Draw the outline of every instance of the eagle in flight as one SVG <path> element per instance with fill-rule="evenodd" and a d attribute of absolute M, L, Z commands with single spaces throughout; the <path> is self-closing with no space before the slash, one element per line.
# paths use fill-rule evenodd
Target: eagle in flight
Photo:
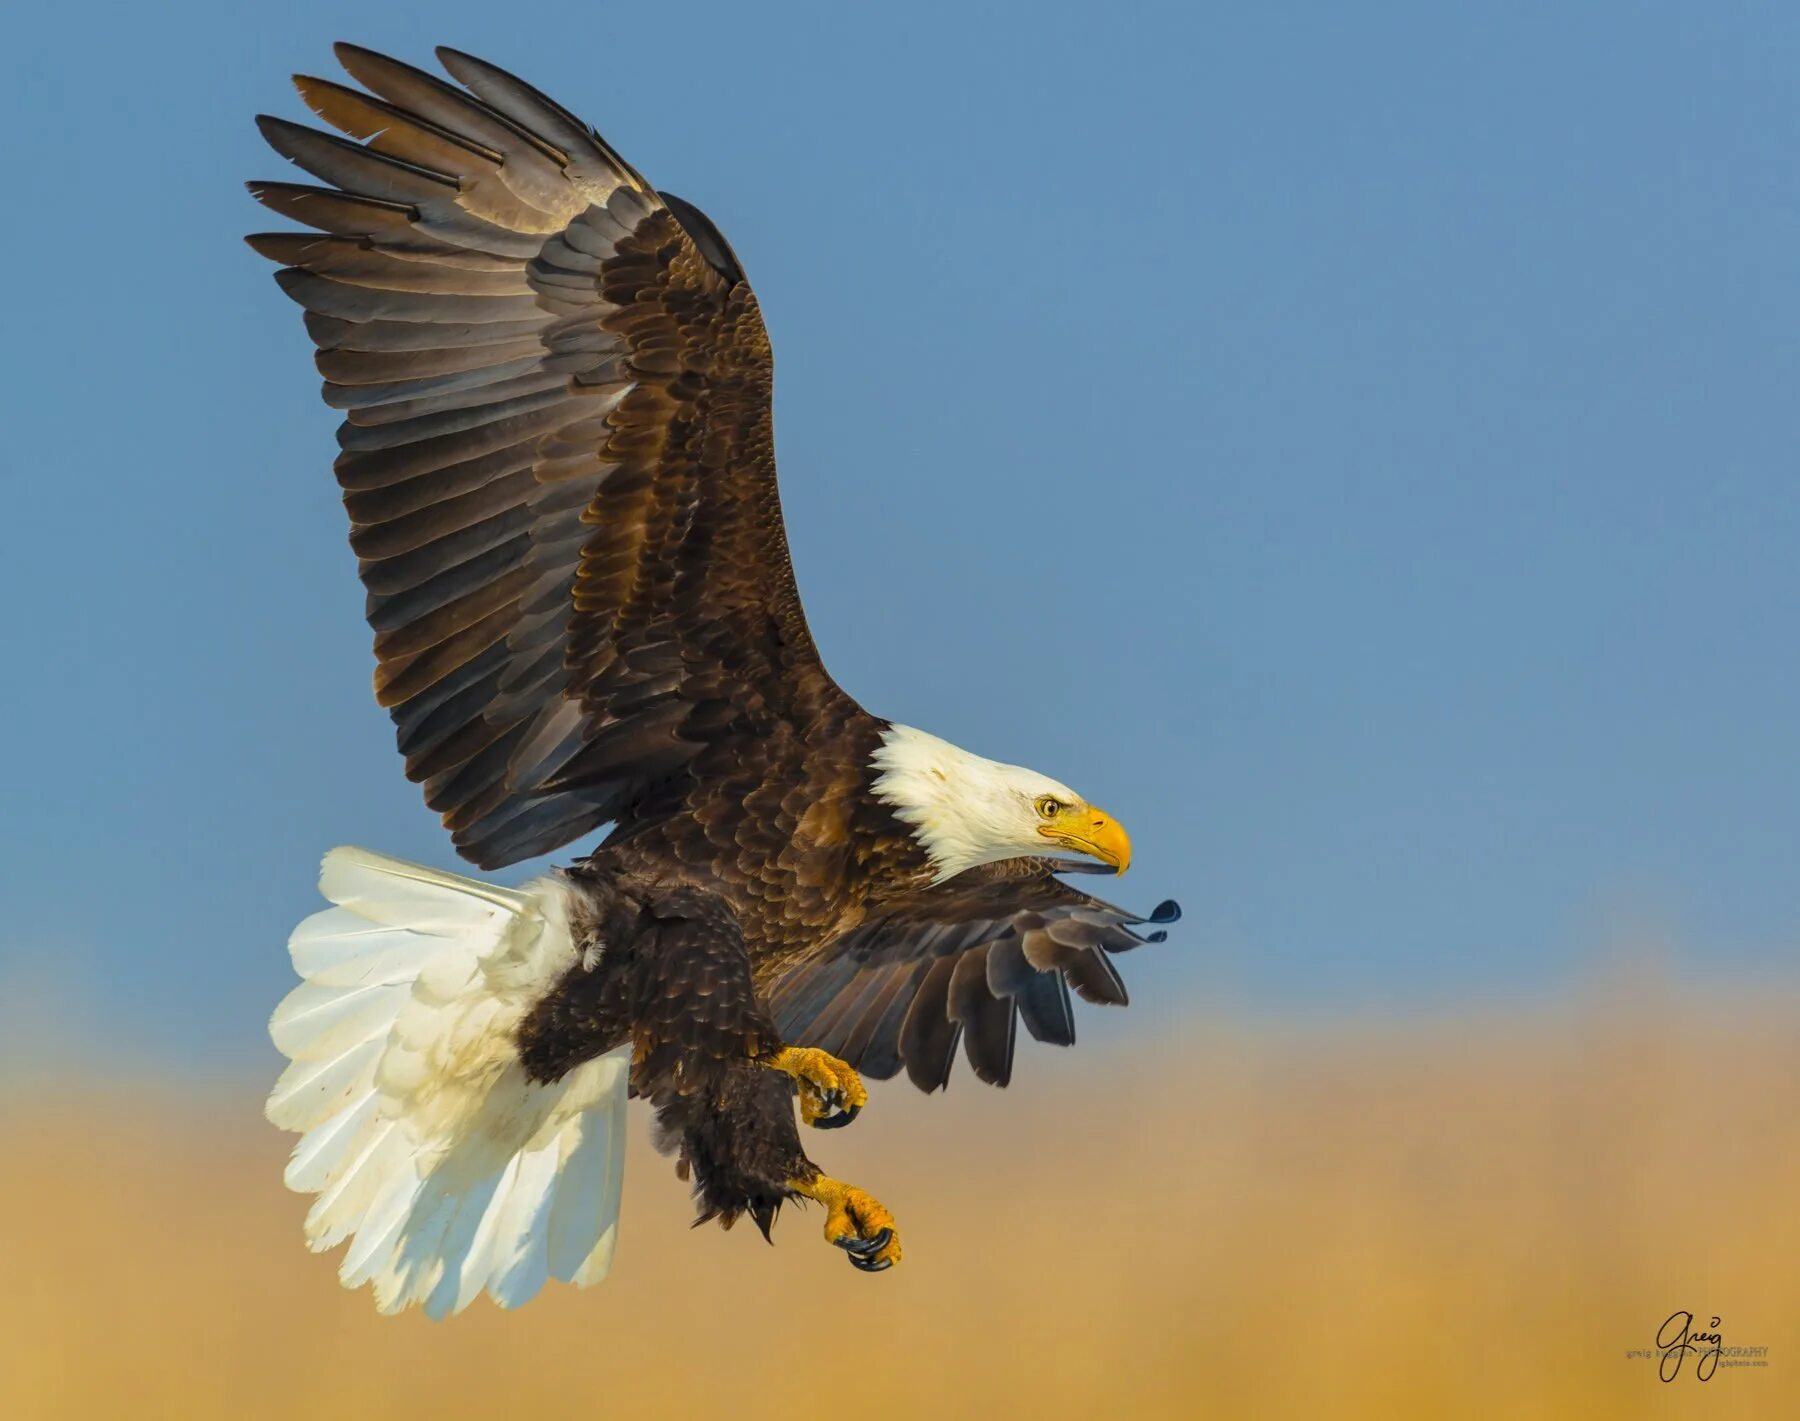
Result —
<path fill-rule="evenodd" d="M 336 55 L 360 88 L 299 76 L 304 102 L 345 138 L 268 116 L 258 122 L 271 147 L 318 181 L 251 183 L 257 201 L 310 230 L 250 236 L 304 316 L 328 405 L 343 412 L 336 465 L 375 638 L 375 694 L 394 719 L 406 767 L 468 861 L 495 870 L 612 826 L 588 857 L 514 890 L 343 847 L 325 856 L 320 891 L 334 906 L 303 921 L 289 942 L 300 983 L 273 1013 L 273 1042 L 291 1060 L 266 1105 L 271 1121 L 300 1135 L 285 1178 L 315 1196 L 305 1234 L 317 1251 L 351 1240 L 339 1273 L 347 1287 L 371 1282 L 381 1310 L 459 1311 L 483 1291 L 511 1307 L 553 1278 L 588 1286 L 607 1273 L 616 1239 L 627 1096 L 651 1102 L 656 1141 L 693 1185 L 700 1221 L 750 1216 L 765 1234 L 788 1199 L 823 1205 L 826 1238 L 871 1273 L 900 1260 L 901 1236 L 884 1206 L 809 1160 L 796 1125 L 845 1126 L 867 1103 L 863 1076 L 944 1087 L 959 1049 L 981 1080 L 1007 1085 L 1019 1022 L 1038 1041 L 1073 1043 L 1072 997 L 1123 1005 L 1127 994 L 1109 956 L 1159 938 L 1173 902 L 1142 918 L 1064 884 L 1059 874 L 1125 870 L 1131 844 L 1117 821 L 1063 783 L 869 714 L 831 679 L 814 648 L 792 574 L 775 477 L 770 341 L 736 253 L 698 208 L 652 186 L 590 127 L 513 75 L 460 51 L 437 51 L 454 84 L 368 50 L 340 44 Z"/>

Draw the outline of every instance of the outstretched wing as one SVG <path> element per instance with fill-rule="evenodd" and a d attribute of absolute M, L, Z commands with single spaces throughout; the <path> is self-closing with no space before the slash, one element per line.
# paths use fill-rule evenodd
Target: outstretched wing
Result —
<path fill-rule="evenodd" d="M 251 236 L 255 250 L 284 265 L 276 280 L 306 313 L 328 404 L 345 412 L 337 467 L 375 632 L 377 697 L 393 714 L 407 768 L 468 859 L 488 869 L 549 851 L 619 815 L 720 737 L 761 735 L 778 722 L 802 726 L 844 697 L 821 666 L 795 590 L 777 491 L 770 406 L 773 359 L 757 303 L 727 243 L 696 208 L 654 190 L 590 128 L 517 78 L 461 52 L 438 51 L 459 87 L 364 49 L 340 44 L 338 58 L 368 92 L 305 76 L 295 81 L 314 112 L 359 143 L 266 116 L 258 122 L 273 148 L 330 186 L 256 182 L 250 191 L 267 206 L 318 231 Z"/>
<path fill-rule="evenodd" d="M 946 883 L 922 890 L 839 940 L 828 957 L 789 970 L 771 991 L 770 1004 L 783 1040 L 825 1048 L 875 1079 L 889 1079 L 903 1067 L 913 1082 L 928 1093 L 946 1084 L 959 1040 L 978 1078 L 1004 1087 L 1009 1081 L 1018 1021 L 1038 1040 L 1068 1046 L 1076 1040 L 1070 989 L 1090 1002 L 1124 1005 L 1128 994 L 1109 956 L 1165 937 L 1161 930 L 1141 934 L 1136 928 L 1176 921 L 1179 906 L 1168 900 L 1144 918 L 1081 892 L 1054 877 L 1075 865 L 1047 859 L 1014 859 L 969 870 Z"/>

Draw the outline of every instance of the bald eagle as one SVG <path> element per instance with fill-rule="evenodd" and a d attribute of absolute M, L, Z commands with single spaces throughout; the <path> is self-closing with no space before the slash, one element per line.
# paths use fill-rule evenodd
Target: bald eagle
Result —
<path fill-rule="evenodd" d="M 796 1124 L 842 1127 L 867 1103 L 863 1076 L 944 1087 L 959 1047 L 979 1079 L 1008 1084 L 1018 1022 L 1038 1041 L 1073 1043 L 1072 993 L 1097 1004 L 1127 1001 L 1110 955 L 1160 938 L 1174 903 L 1142 918 L 1064 884 L 1061 873 L 1125 871 L 1132 849 L 1120 824 L 1066 784 L 869 714 L 831 680 L 814 648 L 790 567 L 773 456 L 770 341 L 736 253 L 699 209 L 652 186 L 590 127 L 516 77 L 463 52 L 437 51 L 454 84 L 368 50 L 340 44 L 336 54 L 358 87 L 298 76 L 303 100 L 345 138 L 268 116 L 257 120 L 269 144 L 319 183 L 253 182 L 257 201 L 312 230 L 251 236 L 314 339 L 327 405 L 344 412 L 336 465 L 374 633 L 376 699 L 392 713 L 407 771 L 473 864 L 495 870 L 613 826 L 587 857 L 515 890 L 343 847 L 325 856 L 320 891 L 334 906 L 302 922 L 289 942 L 300 983 L 273 1014 L 274 1043 L 291 1061 L 266 1105 L 274 1124 L 300 1134 L 285 1180 L 315 1198 L 305 1229 L 315 1250 L 351 1240 L 339 1274 L 348 1287 L 370 1282 L 381 1310 L 459 1311 L 483 1291 L 511 1307 L 553 1277 L 587 1286 L 606 1274 L 616 1238 L 626 1098 L 644 1097 L 705 1221 L 751 1217 L 766 1236 L 784 1201 L 822 1204 L 826 1238 L 866 1272 L 898 1262 L 901 1238 L 887 1209 L 808 1159 Z"/>

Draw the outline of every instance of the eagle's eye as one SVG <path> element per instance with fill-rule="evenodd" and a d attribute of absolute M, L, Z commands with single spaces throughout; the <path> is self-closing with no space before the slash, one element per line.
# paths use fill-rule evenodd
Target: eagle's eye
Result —
<path fill-rule="evenodd" d="M 1040 816 L 1046 819 L 1053 819 L 1064 807 L 1055 797 L 1046 795 L 1038 798 L 1035 807 Z"/>

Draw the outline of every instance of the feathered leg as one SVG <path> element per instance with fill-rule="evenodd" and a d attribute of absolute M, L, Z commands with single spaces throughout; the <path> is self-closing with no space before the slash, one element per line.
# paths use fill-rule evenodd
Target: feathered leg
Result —
<path fill-rule="evenodd" d="M 827 1206 L 826 1236 L 863 1269 L 876 1272 L 899 1260 L 899 1245 L 890 1214 L 865 1193 L 825 1176 L 803 1151 L 795 1119 L 794 1092 L 798 1088 L 803 1119 L 823 1127 L 849 1122 L 868 1100 L 855 1070 L 821 1051 L 785 1046 L 756 993 L 740 927 L 723 899 L 699 890 L 681 889 L 652 897 L 630 922 L 615 922 L 590 985 L 544 1016 L 545 1023 L 610 1015 L 582 1004 L 606 999 L 627 1015 L 633 1050 L 632 1084 L 657 1111 L 659 1148 L 677 1153 L 682 1174 L 693 1181 L 699 1223 L 715 1219 L 727 1228 L 747 1212 L 767 1237 L 782 1203 L 798 1196 Z"/>
<path fill-rule="evenodd" d="M 693 1182 L 699 1209 L 696 1225 L 715 1218 L 728 1228 L 742 1212 L 750 1214 L 766 1238 L 783 1202 L 794 1196 L 826 1205 L 825 1232 L 827 1241 L 845 1250 L 854 1266 L 865 1271 L 881 1271 L 900 1260 L 900 1243 L 892 1215 L 868 1193 L 825 1175 L 804 1154 L 795 1122 L 790 1084 L 758 1062 L 736 1061 L 723 1068 L 716 1092 L 668 1093 L 657 1104 L 664 1146 L 679 1149 L 680 1167 Z"/>

